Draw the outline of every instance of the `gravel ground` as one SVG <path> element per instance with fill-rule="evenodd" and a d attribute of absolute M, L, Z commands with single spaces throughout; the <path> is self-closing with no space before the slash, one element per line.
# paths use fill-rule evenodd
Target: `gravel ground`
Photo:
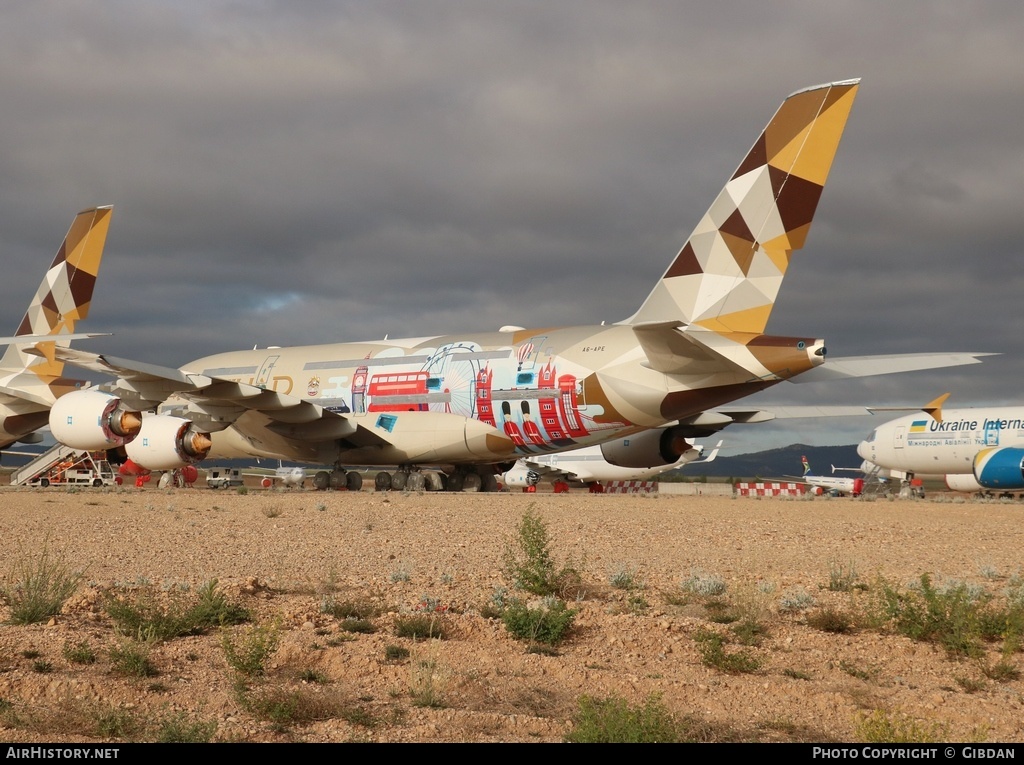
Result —
<path fill-rule="evenodd" d="M 913 735 L 948 740 L 1023 741 L 1024 682 L 1009 671 L 996 678 L 1000 644 L 991 644 L 982 658 L 952 660 L 940 646 L 862 626 L 838 635 L 808 625 L 827 607 L 848 614 L 863 613 L 882 579 L 901 587 L 927 573 L 937 582 L 963 580 L 1001 597 L 1021 570 L 1024 506 L 1005 502 L 756 498 L 490 494 L 317 493 L 304 491 L 116 490 L 47 491 L 0 490 L 0 575 L 9 586 L 16 563 L 37 558 L 40 550 L 85 570 L 84 580 L 61 614 L 47 623 L 13 627 L 5 607 L 0 615 L 0 742 L 153 740 L 174 721 L 211 733 L 214 740 L 338 742 L 561 741 L 571 729 L 580 697 L 619 697 L 638 705 L 655 697 L 701 741 L 859 741 L 871 734 L 866 718 L 917 728 Z M 486 612 L 498 587 L 520 596 L 502 574 L 503 553 L 528 508 L 546 523 L 555 559 L 580 570 L 584 591 L 570 636 L 549 653 L 532 652 Z M 242 695 L 224 649 L 225 635 L 238 646 L 251 644 L 251 625 L 217 629 L 201 635 L 138 644 L 116 630 L 105 605 L 110 595 L 186 598 L 214 578 L 227 596 L 280 639 L 263 676 Z M 756 619 L 764 631 L 756 645 L 743 645 L 729 625 L 715 621 L 715 603 L 685 592 L 680 583 L 693 577 L 727 585 L 718 601 Z M 441 607 L 448 639 L 419 642 L 396 636 L 394 626 L 426 600 Z M 351 633 L 321 607 L 325 597 L 338 604 L 375 603 L 372 633 Z M 726 652 L 759 661 L 754 671 L 727 671 L 704 660 L 709 631 L 727 637 Z M 157 675 L 137 678 L 123 669 L 126 647 L 147 655 Z M 851 574 L 860 586 L 844 593 L 828 587 L 838 574 Z M 85 645 L 96 658 L 83 664 L 69 649 Z M 274 699 L 291 699 L 290 711 L 272 713 Z M 1003 667 L 1020 666 L 1020 652 Z"/>

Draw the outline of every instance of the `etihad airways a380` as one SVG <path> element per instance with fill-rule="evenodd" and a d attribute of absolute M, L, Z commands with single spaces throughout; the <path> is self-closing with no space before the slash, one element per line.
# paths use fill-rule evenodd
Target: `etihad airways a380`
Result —
<path fill-rule="evenodd" d="M 495 332 L 237 351 L 210 356 L 174 369 L 71 349 L 58 349 L 58 358 L 117 377 L 113 394 L 84 390 L 60 397 L 49 418 L 56 439 L 82 450 L 123 447 L 131 461 L 146 469 L 171 469 L 208 457 L 271 457 L 334 467 L 318 476 L 317 485 L 359 487 L 362 478 L 351 465 L 400 466 L 396 479 L 421 464 L 446 466 L 448 490 L 492 488 L 495 473 L 520 458 L 604 443 L 603 455 L 616 464 L 671 464 L 691 445 L 686 438 L 703 437 L 738 419 L 715 408 L 787 380 L 839 379 L 978 362 L 976 353 L 915 354 L 827 361 L 822 338 L 765 335 L 767 322 L 794 252 L 803 246 L 859 86 L 857 79 L 804 88 L 787 97 L 635 314 L 617 324 L 553 328 L 507 327 Z M 617 451 L 616 441 L 644 431 L 643 450 Z M 170 397 L 179 402 L 177 414 L 157 413 Z M 768 419 L 756 411 L 746 411 L 738 421 Z"/>

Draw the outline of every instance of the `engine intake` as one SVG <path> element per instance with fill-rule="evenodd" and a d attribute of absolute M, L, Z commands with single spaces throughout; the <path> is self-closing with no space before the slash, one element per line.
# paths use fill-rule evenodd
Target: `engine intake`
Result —
<path fill-rule="evenodd" d="M 74 391 L 58 398 L 50 410 L 49 419 L 50 428 L 57 441 L 69 447 L 86 450 L 97 450 L 115 448 L 131 442 L 138 434 L 143 424 L 141 414 L 124 406 L 118 397 L 95 390 Z"/>
<path fill-rule="evenodd" d="M 684 429 L 678 425 L 673 427 L 652 429 L 606 443 L 600 447 L 606 461 L 613 465 L 626 468 L 649 468 L 673 464 L 685 457 L 685 463 L 699 458 L 700 453 L 683 435 Z"/>
<path fill-rule="evenodd" d="M 212 441 L 209 434 L 196 429 L 191 421 L 177 417 L 151 414 L 143 417 L 141 430 L 136 438 L 125 446 L 125 451 L 129 459 L 139 466 L 149 470 L 172 470 L 196 463 L 205 458 L 212 447 Z"/>
<path fill-rule="evenodd" d="M 535 486 L 539 483 L 540 477 L 539 473 L 524 466 L 518 464 L 504 473 L 502 477 L 505 485 L 511 487 L 526 487 Z"/>

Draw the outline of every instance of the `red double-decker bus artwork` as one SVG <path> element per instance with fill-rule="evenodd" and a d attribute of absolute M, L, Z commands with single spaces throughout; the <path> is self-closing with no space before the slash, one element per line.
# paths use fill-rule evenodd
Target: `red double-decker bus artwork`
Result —
<path fill-rule="evenodd" d="M 375 374 L 371 377 L 368 389 L 370 403 L 366 410 L 371 412 L 400 411 L 425 411 L 429 409 L 425 399 L 428 392 L 429 373 L 425 371 L 418 372 L 404 372 Z M 419 402 L 408 400 L 416 397 L 423 397 Z"/>

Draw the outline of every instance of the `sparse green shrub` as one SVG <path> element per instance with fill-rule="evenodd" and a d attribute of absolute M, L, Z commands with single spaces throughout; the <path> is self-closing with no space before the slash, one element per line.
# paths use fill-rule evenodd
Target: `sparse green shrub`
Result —
<path fill-rule="evenodd" d="M 682 580 L 680 587 L 685 592 L 706 598 L 711 598 L 723 596 L 728 588 L 726 582 L 719 576 L 699 570 L 693 570 L 688 577 Z"/>
<path fill-rule="evenodd" d="M 642 706 L 632 706 L 624 699 L 614 696 L 601 699 L 585 695 L 578 699 L 578 708 L 572 719 L 573 727 L 564 739 L 570 743 L 677 743 L 684 740 L 680 726 L 657 696 L 651 696 Z"/>
<path fill-rule="evenodd" d="M 47 674 L 53 671 L 53 665 L 51 661 L 40 659 L 33 662 L 32 668 L 34 672 L 42 674 Z"/>
<path fill-rule="evenodd" d="M 210 720 L 206 721 L 193 719 L 184 712 L 180 712 L 163 717 L 158 723 L 154 741 L 158 743 L 211 743 L 218 727 L 216 720 Z"/>
<path fill-rule="evenodd" d="M 845 634 L 853 631 L 854 622 L 851 616 L 844 612 L 837 610 L 830 605 L 807 616 L 807 625 L 815 629 L 836 634 Z"/>
<path fill-rule="evenodd" d="M 396 636 L 415 640 L 424 639 L 444 639 L 448 637 L 449 629 L 447 617 L 443 614 L 431 613 L 414 613 L 397 617 L 394 624 L 394 632 Z"/>
<path fill-rule="evenodd" d="M 243 496 L 248 494 L 248 488 L 244 486 L 239 486 L 236 490 L 236 494 L 239 495 Z"/>
<path fill-rule="evenodd" d="M 813 677 L 808 673 L 801 670 L 797 670 L 790 668 L 782 669 L 782 674 L 787 677 L 794 679 L 809 681 Z"/>
<path fill-rule="evenodd" d="M 409 649 L 403 646 L 390 644 L 385 647 L 385 660 L 388 662 L 397 662 L 407 659 L 410 655 Z"/>
<path fill-rule="evenodd" d="M 518 588 L 539 596 L 563 594 L 569 590 L 579 588 L 581 580 L 577 570 L 571 566 L 557 567 L 550 548 L 549 532 L 545 523 L 534 511 L 532 504 L 523 515 L 517 527 L 514 542 L 507 542 L 503 554 L 503 573 Z"/>
<path fill-rule="evenodd" d="M 755 646 L 760 645 L 763 639 L 769 635 L 769 631 L 766 625 L 762 622 L 750 616 L 745 616 L 732 625 L 730 629 L 739 643 L 746 646 Z"/>
<path fill-rule="evenodd" d="M 515 638 L 533 643 L 556 645 L 566 637 L 573 624 L 577 611 L 568 607 L 564 601 L 549 596 L 542 601 L 531 606 L 518 599 L 514 599 L 510 601 L 501 616 L 504 626 Z"/>
<path fill-rule="evenodd" d="M 264 505 L 261 509 L 261 513 L 268 518 L 275 518 L 279 517 L 284 513 L 283 508 L 279 505 L 273 504 L 275 505 Z"/>
<path fill-rule="evenodd" d="M 948 726 L 937 722 L 929 723 L 920 722 L 901 713 L 891 713 L 879 708 L 870 713 L 860 713 L 857 723 L 857 740 L 867 743 L 939 743 L 945 740 L 948 735 Z"/>
<path fill-rule="evenodd" d="M 303 682 L 315 684 L 325 684 L 329 683 L 329 678 L 323 673 L 317 670 L 310 668 L 306 668 L 299 673 L 298 678 Z"/>
<path fill-rule="evenodd" d="M 109 650 L 112 668 L 115 673 L 130 677 L 152 677 L 158 675 L 159 671 L 150 658 L 148 646 L 132 641 L 127 641 Z"/>
<path fill-rule="evenodd" d="M 436 659 L 430 658 L 413 662 L 411 669 L 410 692 L 414 706 L 426 708 L 443 708 L 445 704 L 443 696 L 442 681 Z"/>
<path fill-rule="evenodd" d="M 62 650 L 62 654 L 67 661 L 77 664 L 92 664 L 96 662 L 97 657 L 95 651 L 89 646 L 88 642 L 83 640 L 76 644 L 65 644 Z"/>
<path fill-rule="evenodd" d="M 725 647 L 725 637 L 713 631 L 700 631 L 693 636 L 698 643 L 703 665 L 731 674 L 752 673 L 758 671 L 761 667 L 761 662 L 756 656 L 744 651 L 726 652 Z"/>
<path fill-rule="evenodd" d="M 612 572 L 609 576 L 609 583 L 613 588 L 630 591 L 637 589 L 642 588 L 643 584 L 635 569 L 624 567 L 619 567 Z"/>
<path fill-rule="evenodd" d="M 406 582 L 411 581 L 411 570 L 404 564 L 400 564 L 390 573 L 390 578 L 393 583 Z"/>
<path fill-rule="evenodd" d="M 986 677 L 997 682 L 1004 683 L 1015 681 L 1021 678 L 1021 673 L 1019 668 L 1016 663 L 1006 656 L 1003 656 L 1000 660 L 994 663 L 981 663 L 981 670 Z"/>
<path fill-rule="evenodd" d="M 240 675 L 251 678 L 262 677 L 266 671 L 266 665 L 269 659 L 277 649 L 279 641 L 279 629 L 275 623 L 251 627 L 247 632 L 233 637 L 230 631 L 224 630 L 221 643 L 228 665 Z"/>
<path fill-rule="evenodd" d="M 172 591 L 160 602 L 149 587 L 138 594 L 119 597 L 112 593 L 106 596 L 105 609 L 120 632 L 141 640 L 166 640 L 184 636 L 202 634 L 215 627 L 238 624 L 250 620 L 249 612 L 239 605 L 231 603 L 217 587 L 217 580 L 211 580 L 199 588 L 194 599 L 190 600 L 180 591 Z"/>
<path fill-rule="evenodd" d="M 270 722 L 275 730 L 284 731 L 295 725 L 301 725 L 323 720 L 343 717 L 349 705 L 339 694 L 321 689 L 272 687 L 264 687 L 239 693 L 239 701 L 246 710 L 258 718 Z"/>
<path fill-rule="evenodd" d="M 10 609 L 10 621 L 15 624 L 30 624 L 44 621 L 59 613 L 67 600 L 73 595 L 83 578 L 83 572 L 72 567 L 63 553 L 52 554 L 46 539 L 38 553 L 30 553 L 21 548 L 11 564 L 8 582 L 12 584 L 0 587 L 0 597 Z"/>
<path fill-rule="evenodd" d="M 369 599 L 351 600 L 345 600 L 339 601 L 330 596 L 325 596 L 321 601 L 320 608 L 321 612 L 328 614 L 338 619 L 353 619 L 368 620 L 379 616 L 382 609 Z"/>
<path fill-rule="evenodd" d="M 940 643 L 951 656 L 977 657 L 981 654 L 982 615 L 992 596 L 963 582 L 947 583 L 940 587 L 934 586 L 928 574 L 923 574 L 914 588 L 903 591 L 886 582 L 881 582 L 874 605 L 896 632 L 915 640 Z"/>
<path fill-rule="evenodd" d="M 91 709 L 92 719 L 92 728 L 96 736 L 104 738 L 123 739 L 132 739 L 140 732 L 143 726 L 137 716 L 131 710 L 107 705 Z M 87 713 L 83 710 L 83 714 Z"/>
<path fill-rule="evenodd" d="M 814 606 L 816 602 L 814 597 L 801 587 L 796 587 L 788 590 L 780 597 L 779 606 L 780 611 L 785 612 L 798 612 L 806 610 Z"/>
<path fill-rule="evenodd" d="M 835 592 L 850 592 L 856 587 L 858 575 L 853 561 L 846 564 L 836 561 L 829 562 L 829 579 L 828 590 Z"/>
<path fill-rule="evenodd" d="M 349 618 L 345 618 L 339 622 L 339 628 L 347 632 L 365 634 L 370 634 L 376 631 L 374 624 L 369 619 Z"/>

